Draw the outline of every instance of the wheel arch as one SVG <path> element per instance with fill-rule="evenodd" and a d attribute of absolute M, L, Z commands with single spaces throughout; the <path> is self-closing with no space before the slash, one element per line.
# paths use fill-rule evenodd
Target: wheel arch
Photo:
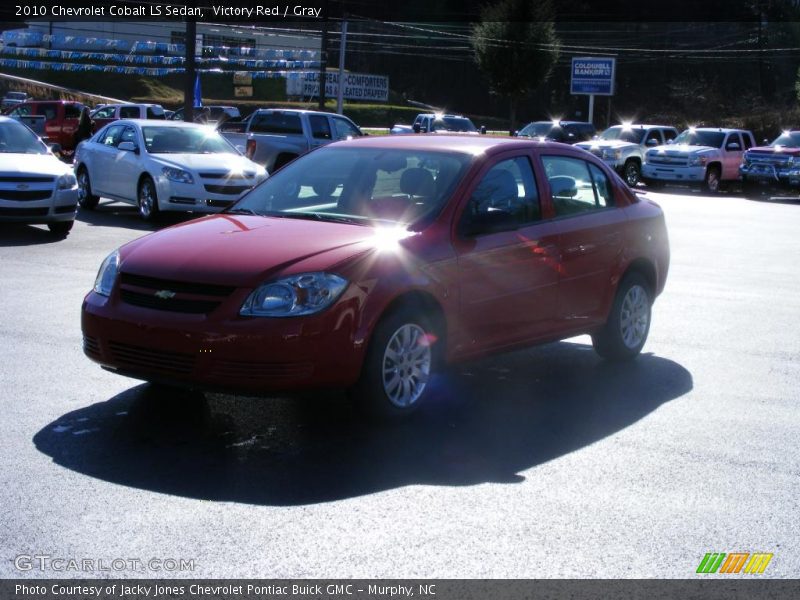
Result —
<path fill-rule="evenodd" d="M 639 257 L 630 263 L 620 278 L 620 282 L 627 276 L 632 273 L 637 273 L 643 276 L 649 287 L 649 291 L 651 295 L 651 300 L 654 300 L 658 290 L 658 276 L 656 268 L 652 261 L 643 257 Z"/>

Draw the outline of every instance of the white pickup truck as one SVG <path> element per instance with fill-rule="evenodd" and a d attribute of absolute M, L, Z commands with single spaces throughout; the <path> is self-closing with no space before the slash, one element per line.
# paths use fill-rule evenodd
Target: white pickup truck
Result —
<path fill-rule="evenodd" d="M 655 187 L 668 183 L 698 185 L 707 191 L 714 193 L 718 191 L 722 183 L 740 180 L 739 166 L 742 162 L 744 151 L 755 146 L 753 134 L 748 130 L 719 128 L 689 128 L 683 132 L 670 144 L 656 147 L 647 151 L 645 163 L 642 170 L 642 180 L 647 184 Z"/>
<path fill-rule="evenodd" d="M 350 119 L 337 114 L 313 111 L 289 109 L 258 109 L 243 121 L 225 121 L 217 130 L 238 149 L 253 161 L 264 166 L 271 173 L 303 154 L 319 146 L 335 141 L 364 136 L 362 132 Z"/>
<path fill-rule="evenodd" d="M 678 136 L 676 128 L 660 125 L 634 124 L 623 124 L 609 127 L 600 136 L 588 141 L 581 142 L 573 145 L 586 150 L 600 158 L 620 174 L 629 186 L 634 187 L 640 181 L 642 167 L 645 162 L 646 149 L 664 145 Z"/>

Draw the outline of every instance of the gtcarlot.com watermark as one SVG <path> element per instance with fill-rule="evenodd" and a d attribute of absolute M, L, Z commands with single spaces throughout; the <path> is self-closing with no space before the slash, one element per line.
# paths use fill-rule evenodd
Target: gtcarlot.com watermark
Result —
<path fill-rule="evenodd" d="M 135 558 L 84 558 L 62 557 L 45 554 L 22 554 L 15 557 L 14 566 L 18 571 L 63 572 L 79 572 L 83 573 L 106 572 L 193 572 L 196 567 L 195 559 L 173 558 L 151 558 L 147 559 Z"/>

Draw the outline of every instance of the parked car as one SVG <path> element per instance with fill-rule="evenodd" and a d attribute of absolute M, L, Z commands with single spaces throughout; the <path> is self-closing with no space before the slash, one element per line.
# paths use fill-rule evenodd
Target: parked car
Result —
<path fill-rule="evenodd" d="M 678 134 L 676 128 L 660 125 L 632 124 L 621 124 L 606 129 L 600 136 L 588 141 L 574 144 L 578 147 L 589 151 L 602 159 L 623 177 L 630 187 L 636 186 L 640 179 L 642 166 L 645 161 L 645 152 L 650 147 L 660 146 L 676 138 Z"/>
<path fill-rule="evenodd" d="M 258 164 L 264 165 L 269 173 L 276 171 L 299 156 L 317 147 L 328 144 L 333 141 L 360 137 L 364 135 L 358 127 L 349 118 L 333 113 L 288 109 L 259 109 L 253 113 L 243 122 L 226 122 L 219 131 L 239 150 Z"/>
<path fill-rule="evenodd" d="M 516 137 L 531 138 L 537 138 L 547 141 L 552 141 L 571 144 L 591 139 L 596 133 L 596 129 L 592 123 L 586 122 L 553 120 L 551 121 L 539 121 L 530 123 L 524 127 L 515 134 Z"/>
<path fill-rule="evenodd" d="M 34 224 L 46 224 L 52 233 L 59 236 L 66 236 L 71 229 L 76 215 L 78 192 L 76 180 L 69 166 L 55 157 L 45 143 L 26 126 L 11 118 L 0 115 L 0 221 Z"/>
<path fill-rule="evenodd" d="M 162 106 L 158 104 L 145 104 L 124 103 L 120 104 L 107 104 L 92 111 L 89 115 L 93 121 L 94 132 L 115 120 L 124 119 L 147 119 L 162 120 L 166 119 L 166 114 Z"/>
<path fill-rule="evenodd" d="M 51 142 L 58 143 L 63 151 L 70 152 L 76 147 L 76 137 L 78 133 L 81 113 L 85 108 L 83 104 L 77 102 L 58 100 L 50 100 L 46 101 L 30 101 L 22 103 L 13 108 L 7 115 L 12 117 L 45 116 L 44 137 Z"/>
<path fill-rule="evenodd" d="M 207 109 L 205 122 L 212 125 L 224 120 L 237 120 L 242 117 L 238 108 L 232 106 L 210 105 L 202 108 L 195 108 L 195 117 L 204 113 L 203 109 Z M 173 112 L 169 119 L 173 120 L 184 121 L 184 109 L 180 107 Z"/>
<path fill-rule="evenodd" d="M 718 128 L 689 128 L 680 134 L 673 143 L 648 150 L 642 172 L 644 182 L 652 186 L 662 185 L 667 182 L 702 186 L 706 191 L 714 193 L 720 189 L 721 183 L 740 180 L 739 169 L 744 151 L 755 145 L 752 133 L 746 130 Z"/>
<path fill-rule="evenodd" d="M 276 173 L 223 213 L 169 228 L 126 244 L 106 257 L 82 308 L 83 349 L 87 357 L 120 374 L 166 384 L 252 393 L 321 388 L 347 388 L 363 409 L 384 416 L 404 415 L 419 406 L 430 393 L 430 379 L 442 364 L 588 333 L 601 356 L 626 360 L 639 354 L 649 333 L 652 302 L 663 290 L 670 257 L 664 217 L 657 204 L 636 195 L 602 160 L 569 146 L 505 138 L 445 136 L 388 136 L 335 143 L 305 155 Z"/>
<path fill-rule="evenodd" d="M 8 91 L 0 102 L 0 109 L 5 111 L 17 105 L 27 101 L 30 99 L 26 92 L 14 91 Z"/>
<path fill-rule="evenodd" d="M 230 205 L 266 177 L 266 171 L 241 155 L 219 134 L 201 125 L 179 122 L 144 120 L 120 120 L 111 123 L 80 145 L 75 154 L 74 163 L 80 191 L 79 200 L 81 208 L 92 210 L 97 204 L 100 196 L 136 204 L 143 219 L 152 221 L 161 211 L 217 212 Z"/>
<path fill-rule="evenodd" d="M 411 126 L 401 125 L 394 125 L 390 130 L 390 134 L 423 133 L 460 133 L 477 134 L 479 131 L 469 118 L 459 115 L 432 113 L 422 113 L 417 116 Z M 482 126 L 480 133 L 485 133 L 486 129 Z"/>
<path fill-rule="evenodd" d="M 768 145 L 749 148 L 744 154 L 742 163 L 739 168 L 739 172 L 746 190 L 750 191 L 755 187 L 775 187 L 787 189 L 800 187 L 800 130 L 785 131 Z"/>

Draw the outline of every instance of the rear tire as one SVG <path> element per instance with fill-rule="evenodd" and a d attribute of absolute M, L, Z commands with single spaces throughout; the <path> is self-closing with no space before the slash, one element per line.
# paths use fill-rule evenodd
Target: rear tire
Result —
<path fill-rule="evenodd" d="M 372 337 L 359 381 L 348 392 L 362 412 L 369 416 L 385 420 L 405 417 L 417 410 L 429 394 L 429 387 L 439 349 L 435 344 L 434 328 L 428 318 L 416 311 L 406 308 L 390 313 L 379 322 Z"/>
<path fill-rule="evenodd" d="M 88 171 L 85 166 L 81 166 L 78 171 L 77 177 L 78 187 L 78 201 L 80 208 L 88 210 L 93 210 L 97 205 L 99 201 L 99 196 L 93 195 Z"/>
<path fill-rule="evenodd" d="M 636 271 L 626 275 L 620 283 L 606 324 L 602 330 L 592 336 L 593 346 L 597 353 L 604 358 L 611 360 L 630 360 L 640 353 L 647 339 L 651 320 L 652 296 L 649 285 L 645 278 Z"/>

